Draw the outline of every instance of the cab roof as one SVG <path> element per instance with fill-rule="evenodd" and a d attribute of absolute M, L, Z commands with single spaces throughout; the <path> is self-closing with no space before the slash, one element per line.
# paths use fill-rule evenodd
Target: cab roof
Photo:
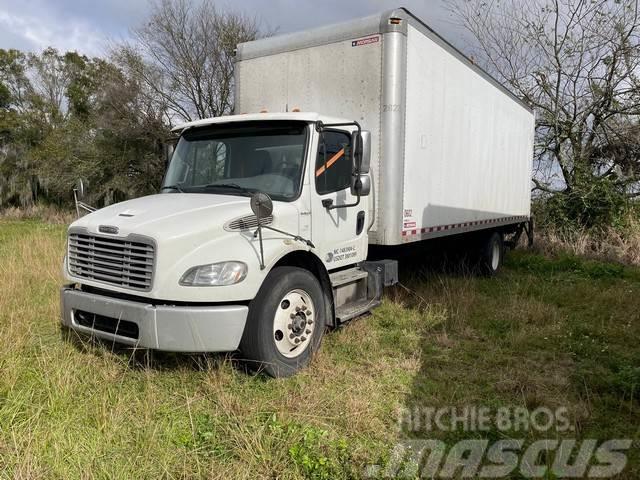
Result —
<path fill-rule="evenodd" d="M 289 112 L 287 113 L 268 113 L 246 114 L 231 115 L 204 119 L 184 123 L 172 128 L 172 132 L 179 133 L 187 129 L 212 125 L 233 123 L 238 122 L 265 121 L 301 121 L 310 123 L 314 123 L 320 121 L 324 123 L 341 123 L 352 122 L 354 119 L 346 119 L 322 115 L 316 112 Z"/>

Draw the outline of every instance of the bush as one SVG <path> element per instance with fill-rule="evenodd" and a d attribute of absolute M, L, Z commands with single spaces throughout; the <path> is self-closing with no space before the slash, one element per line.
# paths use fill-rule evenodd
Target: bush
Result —
<path fill-rule="evenodd" d="M 623 227 L 629 212 L 630 204 L 626 195 L 615 183 L 607 179 L 593 179 L 590 183 L 574 187 L 570 190 L 535 200 L 533 206 L 538 224 L 543 227 L 550 227 L 563 230 L 580 228 L 593 229 L 600 229 L 608 227 Z"/>

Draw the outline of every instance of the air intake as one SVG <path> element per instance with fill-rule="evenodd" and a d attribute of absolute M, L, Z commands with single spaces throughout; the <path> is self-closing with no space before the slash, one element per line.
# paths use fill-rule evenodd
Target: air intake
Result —
<path fill-rule="evenodd" d="M 248 215 L 250 216 L 241 217 L 233 220 L 227 223 L 224 227 L 225 230 L 230 231 L 242 231 L 254 229 L 258 227 L 258 223 L 256 215 Z M 273 216 L 269 216 L 261 219 L 261 225 L 263 226 L 270 225 L 273 221 Z"/>

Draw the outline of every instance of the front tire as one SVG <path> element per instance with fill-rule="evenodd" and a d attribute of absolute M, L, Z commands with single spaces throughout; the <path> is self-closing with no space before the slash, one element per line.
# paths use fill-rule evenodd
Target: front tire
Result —
<path fill-rule="evenodd" d="M 249 367 L 253 370 L 262 371 L 275 378 L 291 376 L 308 365 L 314 353 L 320 346 L 326 323 L 326 309 L 321 285 L 314 275 L 304 269 L 293 267 L 276 267 L 268 275 L 254 300 L 250 303 L 248 318 L 240 345 L 240 349 Z"/>

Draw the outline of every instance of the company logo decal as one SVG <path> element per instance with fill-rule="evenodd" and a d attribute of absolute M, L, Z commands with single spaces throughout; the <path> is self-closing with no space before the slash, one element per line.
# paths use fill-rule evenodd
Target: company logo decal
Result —
<path fill-rule="evenodd" d="M 369 37 L 357 40 L 352 41 L 352 47 L 355 47 L 368 45 L 377 43 L 380 41 L 380 37 L 376 35 L 376 36 Z"/>

